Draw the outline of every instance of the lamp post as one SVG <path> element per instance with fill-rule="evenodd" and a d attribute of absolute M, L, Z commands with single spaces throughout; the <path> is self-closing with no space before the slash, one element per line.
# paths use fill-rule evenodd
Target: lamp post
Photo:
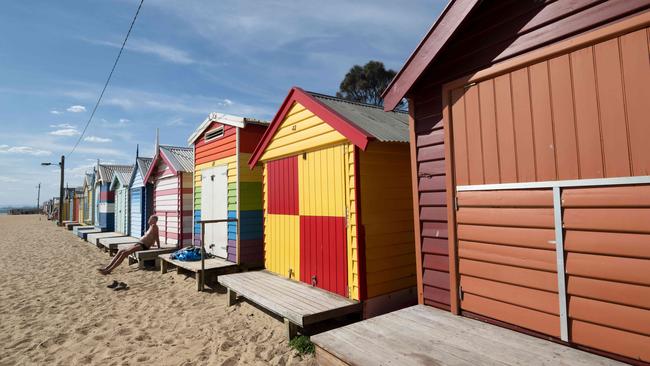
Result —
<path fill-rule="evenodd" d="M 63 225 L 62 216 L 63 211 L 64 187 L 64 175 L 65 155 L 61 155 L 61 160 L 58 164 L 60 168 L 60 187 L 59 204 L 58 225 L 61 226 Z M 46 162 L 40 164 L 43 166 L 49 166 L 57 164 L 55 163 Z"/>

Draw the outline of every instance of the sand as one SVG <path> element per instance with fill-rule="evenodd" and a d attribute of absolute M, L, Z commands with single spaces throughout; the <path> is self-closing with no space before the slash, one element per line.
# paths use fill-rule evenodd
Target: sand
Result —
<path fill-rule="evenodd" d="M 125 263 L 107 278 L 98 274 L 95 269 L 109 260 L 108 255 L 44 219 L 40 222 L 37 216 L 0 216 L 0 365 L 131 365 L 142 364 L 165 365 L 316 365 L 313 356 L 301 358 L 288 345 L 281 322 L 245 302 L 230 308 L 226 308 L 226 295 L 218 293 L 200 293 L 195 290 L 194 280 L 172 272 L 162 275 L 156 271 L 141 271 Z M 130 287 L 128 291 L 115 292 L 105 287 L 114 279 L 126 282 Z"/>

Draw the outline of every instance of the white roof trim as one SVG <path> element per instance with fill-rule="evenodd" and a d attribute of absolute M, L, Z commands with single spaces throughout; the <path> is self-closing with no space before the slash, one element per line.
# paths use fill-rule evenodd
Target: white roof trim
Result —
<path fill-rule="evenodd" d="M 239 128 L 245 128 L 246 119 L 242 117 L 221 113 L 213 112 L 207 117 L 188 139 L 188 145 L 193 144 L 196 140 L 208 127 L 212 122 L 216 122 L 232 126 Z"/>

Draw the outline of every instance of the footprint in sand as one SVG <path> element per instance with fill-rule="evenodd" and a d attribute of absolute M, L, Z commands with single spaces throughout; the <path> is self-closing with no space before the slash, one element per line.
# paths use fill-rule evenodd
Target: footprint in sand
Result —
<path fill-rule="evenodd" d="M 220 349 L 222 351 L 227 351 L 231 348 L 233 347 L 233 342 L 227 340 L 221 344 Z"/>

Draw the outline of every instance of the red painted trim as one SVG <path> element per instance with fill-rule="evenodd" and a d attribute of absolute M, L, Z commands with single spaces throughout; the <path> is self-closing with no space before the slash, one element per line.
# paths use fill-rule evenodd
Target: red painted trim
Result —
<path fill-rule="evenodd" d="M 384 99 L 384 111 L 392 111 L 400 102 L 444 46 L 455 32 L 466 17 L 480 2 L 479 0 L 452 0 L 443 11 L 401 69 L 385 90 L 382 95 Z"/>
<path fill-rule="evenodd" d="M 316 115 L 347 138 L 351 142 L 364 151 L 369 141 L 373 136 L 356 125 L 351 121 L 319 101 L 315 98 L 300 88 L 294 86 L 289 92 L 268 128 L 256 148 L 248 163 L 251 168 L 255 166 L 268 146 L 294 103 L 299 103 Z"/>
<path fill-rule="evenodd" d="M 365 237 L 365 230 L 362 219 L 361 198 L 360 192 L 361 190 L 360 175 L 359 150 L 356 146 L 354 149 L 355 191 L 355 202 L 357 217 L 357 221 L 356 225 L 357 231 L 357 247 L 359 284 L 359 300 L 363 301 L 367 299 L 367 282 L 365 248 L 366 248 Z"/>
<path fill-rule="evenodd" d="M 164 154 L 165 153 L 161 153 L 162 150 L 158 149 L 149 168 L 143 180 L 144 183 L 146 184 L 155 170 L 157 165 L 161 158 L 165 163 L 166 163 L 173 174 L 177 174 L 179 172 L 177 172 Z"/>

